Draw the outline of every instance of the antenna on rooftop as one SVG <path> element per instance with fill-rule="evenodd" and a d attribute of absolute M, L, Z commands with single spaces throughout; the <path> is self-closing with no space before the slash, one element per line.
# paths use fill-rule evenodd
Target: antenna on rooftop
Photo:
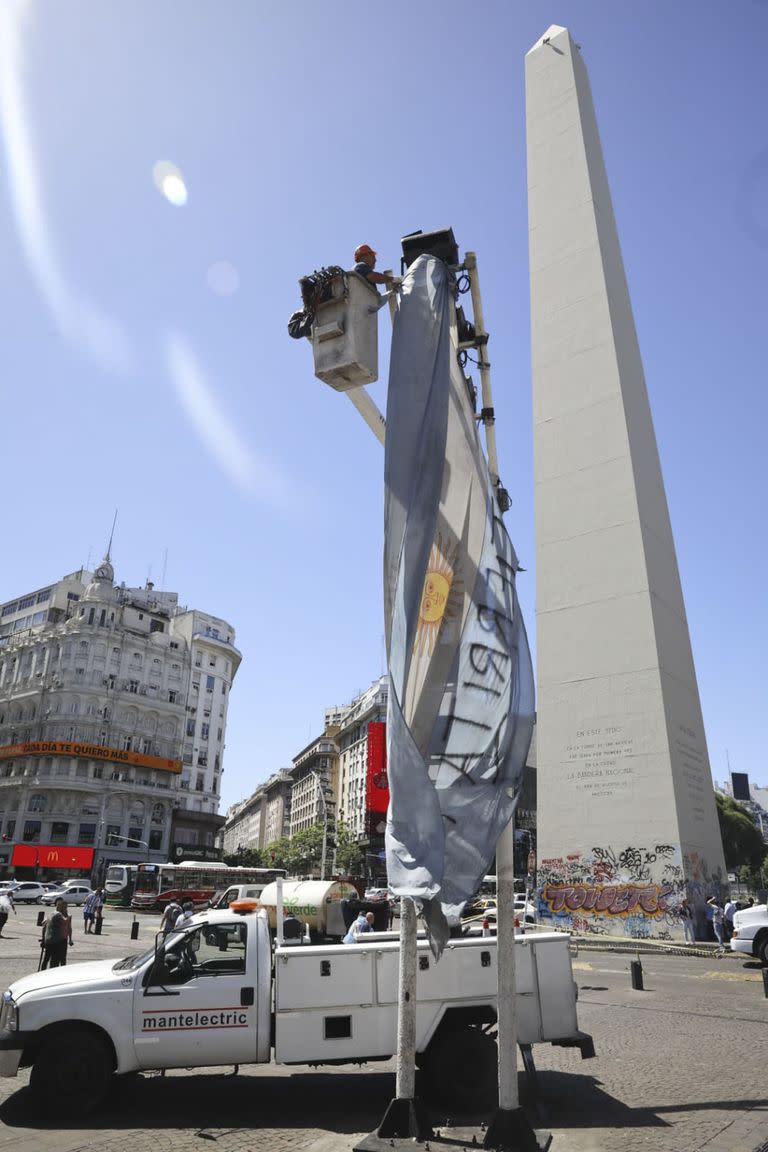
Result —
<path fill-rule="evenodd" d="M 164 591 L 166 587 L 166 574 L 168 554 L 168 550 L 167 546 L 164 550 L 162 573 L 160 585 L 160 590 Z"/>
<path fill-rule="evenodd" d="M 117 518 L 118 510 L 116 507 L 115 511 L 106 554 L 106 559 L 111 562 L 111 551 Z"/>

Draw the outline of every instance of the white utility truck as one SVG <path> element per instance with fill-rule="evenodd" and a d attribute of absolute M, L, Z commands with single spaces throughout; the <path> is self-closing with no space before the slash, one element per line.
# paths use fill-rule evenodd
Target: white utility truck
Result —
<path fill-rule="evenodd" d="M 731 951 L 758 958 L 764 966 L 768 966 L 768 908 L 766 904 L 752 906 L 736 912 L 733 919 L 734 927 L 730 943 Z"/>
<path fill-rule="evenodd" d="M 14 982 L 4 994 L 0 1014 L 0 1075 L 14 1078 L 19 1067 L 31 1066 L 32 1093 L 50 1113 L 78 1115 L 100 1102 L 113 1076 L 147 1070 L 276 1062 L 284 1064 L 338 1064 L 389 1059 L 397 1050 L 398 939 L 373 933 L 352 945 L 272 944 L 266 911 L 236 905 L 233 909 L 208 911 L 197 915 L 145 953 L 121 959 L 73 964 L 33 974 Z M 425 1096 L 437 1095 L 452 1107 L 492 1107 L 496 1080 L 496 940 L 492 937 L 452 938 L 437 965 L 424 938 L 418 941 L 417 1050 Z M 581 1048 L 583 1057 L 594 1054 L 590 1037 L 578 1031 L 574 983 L 567 934 L 543 934 L 520 936 L 516 942 L 518 1040 L 529 1058 L 531 1044 L 545 1042 Z"/>

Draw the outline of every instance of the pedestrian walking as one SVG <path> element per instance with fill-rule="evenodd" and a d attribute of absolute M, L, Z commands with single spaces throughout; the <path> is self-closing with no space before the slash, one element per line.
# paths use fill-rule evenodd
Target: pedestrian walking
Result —
<path fill-rule="evenodd" d="M 100 886 L 96 891 L 95 918 L 94 928 L 96 934 L 101 934 L 103 916 L 104 898 L 103 890 Z"/>
<path fill-rule="evenodd" d="M 712 897 L 706 902 L 712 909 L 712 922 L 713 930 L 718 942 L 718 946 L 717 956 L 721 957 L 725 954 L 724 939 L 724 911 L 722 906 L 718 903 L 716 898 Z"/>
<path fill-rule="evenodd" d="M 683 899 L 679 911 L 686 943 L 695 943 L 695 935 L 693 918 L 693 914 L 687 899 Z"/>
<path fill-rule="evenodd" d="M 182 906 L 182 910 L 175 923 L 174 928 L 178 929 L 183 927 L 186 922 L 195 914 L 194 905 L 192 901 L 185 901 Z"/>
<path fill-rule="evenodd" d="M 165 937 L 175 928 L 176 922 L 182 912 L 180 904 L 175 901 L 171 901 L 164 910 L 161 919 L 160 926 L 160 930 Z"/>
<path fill-rule="evenodd" d="M 731 896 L 724 906 L 724 918 L 725 938 L 729 942 L 733 934 L 734 922 L 734 915 L 737 909 L 736 903 Z"/>
<path fill-rule="evenodd" d="M 67 905 L 63 899 L 59 898 L 55 904 L 55 910 L 51 917 L 44 922 L 41 940 L 41 948 L 42 954 L 40 967 L 44 970 L 50 966 L 52 968 L 66 965 L 68 947 L 72 946 L 72 927 Z"/>
<path fill-rule="evenodd" d="M 4 892 L 0 895 L 0 937 L 2 937 L 2 933 L 11 911 L 16 915 L 16 910 L 10 893 Z"/>
<path fill-rule="evenodd" d="M 99 890 L 97 889 L 89 894 L 83 904 L 84 934 L 92 934 L 96 913 L 96 907 L 99 896 Z"/>

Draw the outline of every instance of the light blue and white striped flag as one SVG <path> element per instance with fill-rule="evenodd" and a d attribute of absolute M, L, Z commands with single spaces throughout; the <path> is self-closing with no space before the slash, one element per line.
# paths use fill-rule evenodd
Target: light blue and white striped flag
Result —
<path fill-rule="evenodd" d="M 461 907 L 477 890 L 490 865 L 500 833 L 513 816 L 534 722 L 534 691 L 530 652 L 515 589 L 517 558 L 501 518 L 450 328 L 450 273 L 442 261 L 422 255 L 404 278 L 393 334 L 386 422 L 384 591 L 389 671 L 388 738 L 389 807 L 386 836 L 388 877 L 393 892 L 421 900 L 433 950 L 439 955 Z"/>

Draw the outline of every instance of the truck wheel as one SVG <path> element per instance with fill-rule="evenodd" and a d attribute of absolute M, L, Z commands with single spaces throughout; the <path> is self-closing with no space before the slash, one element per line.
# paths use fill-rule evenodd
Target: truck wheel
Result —
<path fill-rule="evenodd" d="M 764 934 L 759 940 L 757 946 L 757 955 L 763 965 L 768 967 L 768 934 Z"/>
<path fill-rule="evenodd" d="M 487 1111 L 495 1107 L 498 1098 L 497 1069 L 497 1047 L 495 1039 L 474 1025 L 454 1030 L 442 1030 L 435 1036 L 425 1057 L 423 1066 L 427 1084 L 427 1096 L 453 1111 Z"/>
<path fill-rule="evenodd" d="M 112 1054 L 106 1041 L 93 1032 L 73 1029 L 44 1036 L 31 1073 L 30 1086 L 34 1096 L 40 1104 L 64 1117 L 72 1118 L 88 1113 L 100 1103 L 106 1094 L 112 1080 L 113 1068 Z"/>

